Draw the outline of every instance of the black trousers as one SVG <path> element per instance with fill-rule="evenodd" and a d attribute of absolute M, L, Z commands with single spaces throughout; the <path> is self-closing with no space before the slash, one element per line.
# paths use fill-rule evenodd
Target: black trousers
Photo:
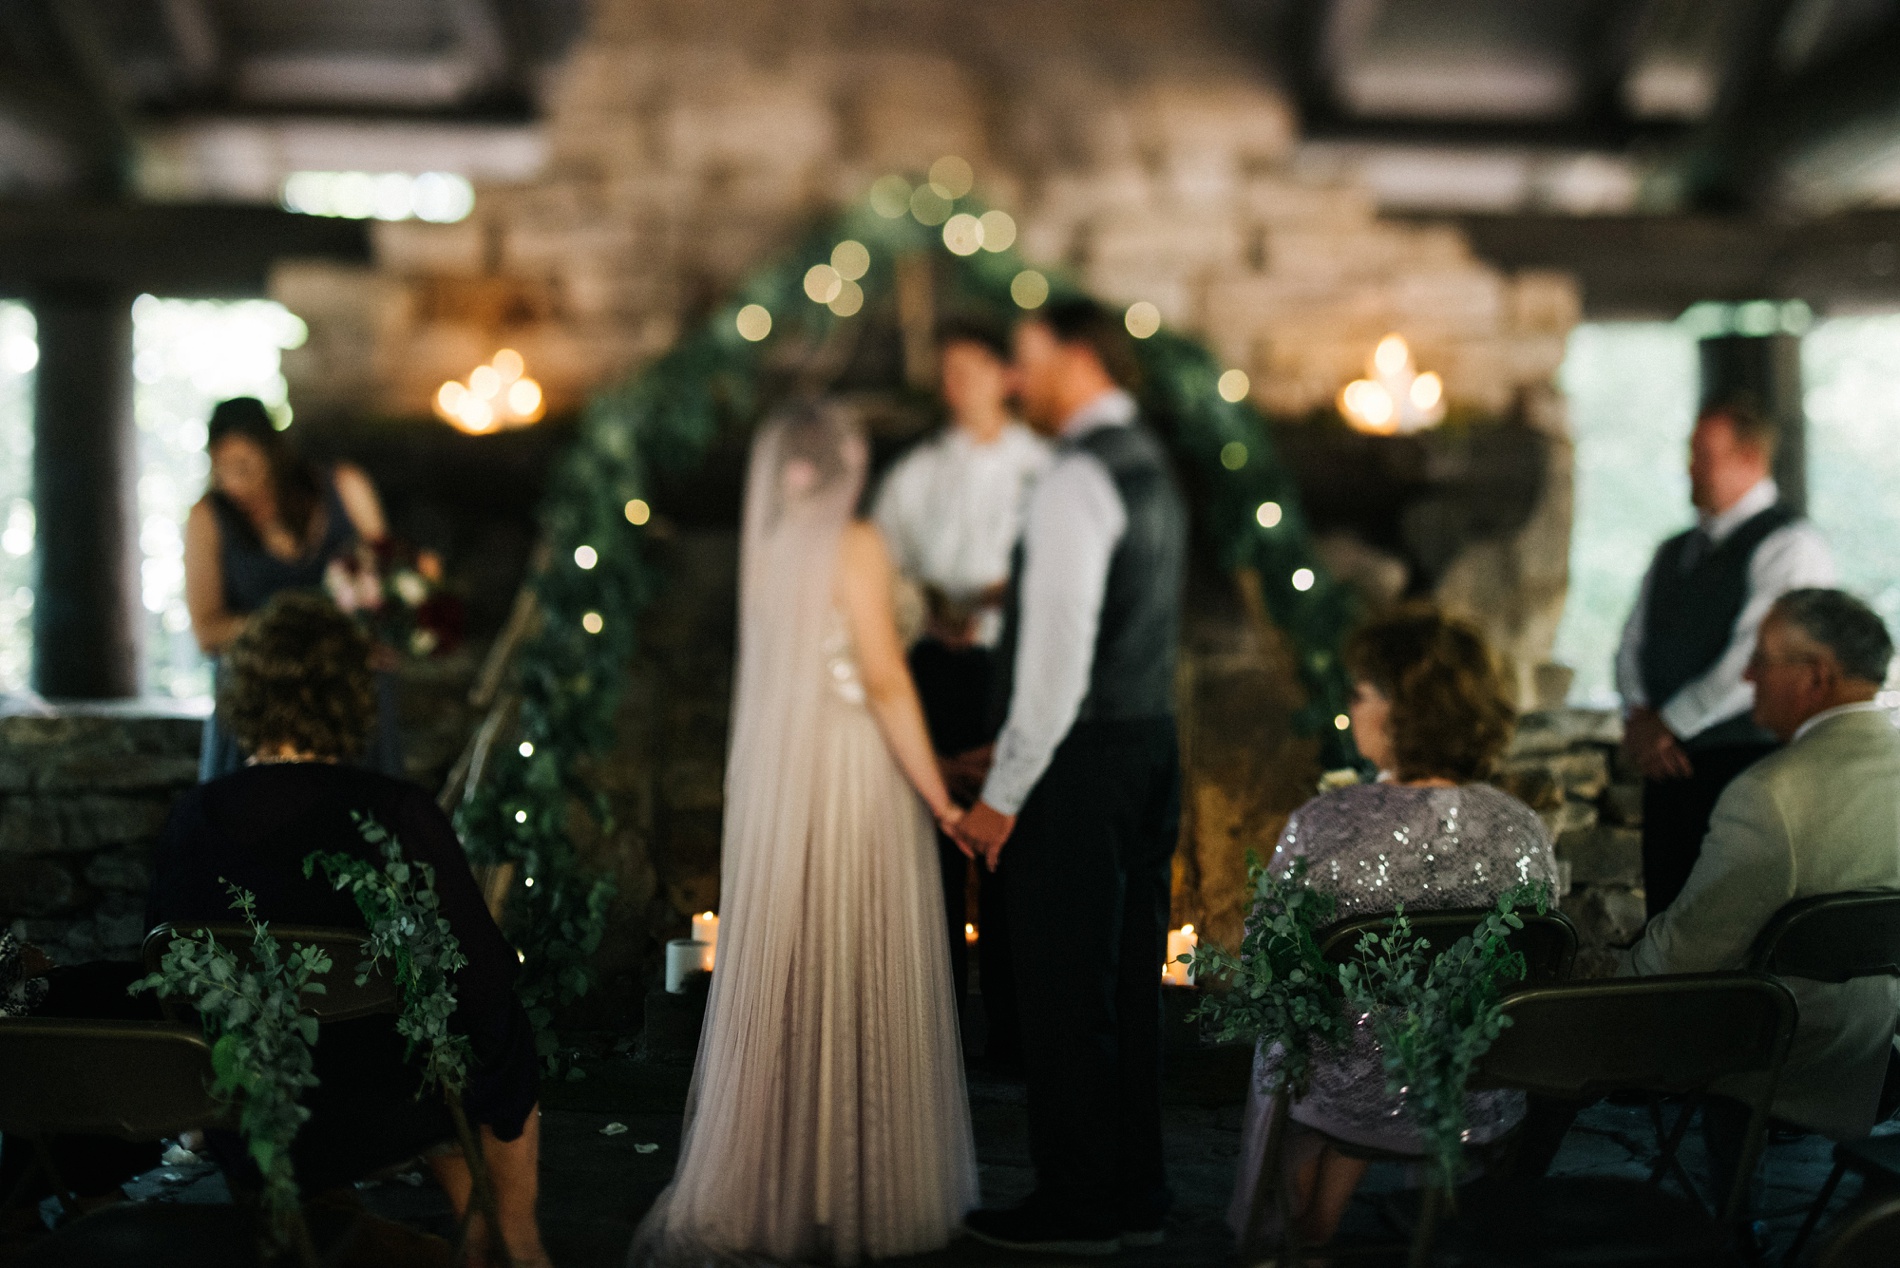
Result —
<path fill-rule="evenodd" d="M 1108 1230 L 1158 1221 L 1169 1205 L 1161 1137 L 1162 1012 L 1161 979 L 1180 803 L 1180 768 L 1174 721 L 1164 718 L 1124 722 L 1082 722 L 1073 727 L 1027 801 L 1002 855 L 1021 1005 L 1031 1156 L 1037 1175 L 1036 1200 L 1083 1224 Z"/>
<path fill-rule="evenodd" d="M 1693 749 L 1688 753 L 1694 773 L 1686 779 L 1645 780 L 1643 790 L 1642 852 L 1647 913 L 1651 919 L 1668 907 L 1680 894 L 1697 860 L 1717 799 L 1735 777 L 1776 748 L 1774 744 L 1749 743 Z"/>
<path fill-rule="evenodd" d="M 908 658 L 936 753 L 953 757 L 991 742 L 995 737 L 989 702 L 994 669 L 995 652 L 983 647 L 952 648 L 927 637 L 914 646 Z M 985 1025 L 985 1058 L 992 1063 L 1013 1066 L 1020 1060 L 1021 1044 L 1011 959 L 1008 914 L 999 877 L 975 868 L 977 894 L 978 960 Z M 969 986 L 969 951 L 964 924 L 973 922 L 969 904 L 971 862 L 951 839 L 939 831 L 937 839 L 954 984 L 960 1017 Z"/>

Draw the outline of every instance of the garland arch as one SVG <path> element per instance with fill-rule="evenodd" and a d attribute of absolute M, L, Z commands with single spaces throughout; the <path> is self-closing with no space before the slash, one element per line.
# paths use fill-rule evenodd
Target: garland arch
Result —
<path fill-rule="evenodd" d="M 587 992 L 612 890 L 610 881 L 588 875 L 567 833 L 569 800 L 578 798 L 606 822 L 605 802 L 579 774 L 584 760 L 607 752 L 642 609 L 658 593 L 660 576 L 648 553 L 648 492 L 655 476 L 692 473 L 727 427 L 754 423 L 793 364 L 810 371 L 859 316 L 899 302 L 900 273 L 926 259 L 956 308 L 1006 318 L 1053 298 L 1083 293 L 1069 278 L 1033 271 L 1014 251 L 972 248 L 968 228 L 982 208 L 967 197 L 938 205 L 940 227 L 879 199 L 873 196 L 814 225 L 795 249 L 759 271 L 670 351 L 588 403 L 576 441 L 553 471 L 541 514 L 547 561 L 532 581 L 543 619 L 516 653 L 520 747 L 496 751 L 481 783 L 457 810 L 457 826 L 475 862 L 514 862 L 517 874 L 507 911 L 507 933 L 523 954 L 522 990 L 546 1057 L 554 1059 L 553 1009 Z M 1220 391 L 1222 368 L 1204 345 L 1157 324 L 1137 342 L 1143 411 L 1167 443 L 1191 498 L 1199 541 L 1223 571 L 1257 575 L 1264 608 L 1290 645 L 1308 700 L 1295 722 L 1302 733 L 1324 736 L 1330 766 L 1351 758 L 1334 725 L 1348 690 L 1336 652 L 1354 612 L 1349 592 L 1328 575 L 1314 551 L 1291 476 L 1277 461 L 1264 418 L 1244 398 L 1231 402 Z M 831 262 L 841 243 L 860 243 L 869 259 L 850 260 L 807 292 L 807 273 Z"/>

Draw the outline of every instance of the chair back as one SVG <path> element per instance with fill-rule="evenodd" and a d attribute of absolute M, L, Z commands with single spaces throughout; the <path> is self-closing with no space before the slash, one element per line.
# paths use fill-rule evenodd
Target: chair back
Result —
<path fill-rule="evenodd" d="M 1900 1195 L 1888 1195 L 1852 1205 L 1838 1218 L 1831 1234 L 1812 1260 L 1813 1268 L 1886 1268 L 1900 1262 Z"/>
<path fill-rule="evenodd" d="M 1567 980 L 1578 946 L 1577 932 L 1569 919 L 1553 909 L 1542 914 L 1530 909 L 1516 912 L 1524 926 L 1511 932 L 1507 945 L 1525 956 L 1527 971 L 1523 985 L 1541 985 Z M 1495 907 L 1408 911 L 1404 914 L 1414 934 L 1426 938 L 1434 955 L 1446 951 L 1460 939 L 1473 933 Z M 1332 925 L 1320 934 L 1321 953 L 1329 962 L 1342 963 L 1351 960 L 1363 934 L 1388 932 L 1395 913 L 1375 913 L 1354 917 Z"/>
<path fill-rule="evenodd" d="M 0 1020 L 0 1134 L 30 1136 L 63 1133 L 103 1135 L 131 1141 L 152 1141 L 228 1121 L 225 1110 L 209 1091 L 213 1076 L 211 1049 L 196 1028 L 170 1022 L 81 1020 L 23 1017 Z"/>
<path fill-rule="evenodd" d="M 341 1022 L 378 1014 L 393 1014 L 401 1011 L 397 986 L 380 972 L 373 973 L 363 985 L 357 986 L 358 965 L 364 960 L 367 935 L 363 930 L 334 927 L 282 925 L 271 924 L 267 930 L 286 954 L 293 943 L 319 947 L 330 955 L 332 968 L 315 979 L 325 985 L 324 993 L 304 995 L 301 1010 L 322 1023 Z M 155 972 L 174 938 L 209 932 L 244 964 L 251 964 L 253 932 L 248 924 L 231 922 L 160 924 L 145 937 L 142 954 L 147 970 Z M 169 1017 L 189 1008 L 182 1000 L 162 999 Z"/>
<path fill-rule="evenodd" d="M 1724 1093 L 1749 1104 L 1751 1116 L 1740 1169 L 1723 1210 L 1725 1221 L 1737 1212 L 1764 1134 L 1779 1073 L 1793 1034 L 1797 1013 L 1792 993 L 1776 979 L 1756 973 L 1743 972 L 1584 981 L 1530 988 L 1505 997 L 1501 1007 L 1510 1022 L 1473 1069 L 1472 1087 L 1512 1088 L 1569 1100 L 1588 1100 L 1616 1090 L 1669 1094 L 1700 1093 L 1720 1079 Z"/>
<path fill-rule="evenodd" d="M 1851 891 L 1796 900 L 1782 907 L 1758 936 L 1750 954 L 1750 967 L 1764 973 L 1837 984 L 1864 977 L 1900 976 L 1900 891 Z"/>

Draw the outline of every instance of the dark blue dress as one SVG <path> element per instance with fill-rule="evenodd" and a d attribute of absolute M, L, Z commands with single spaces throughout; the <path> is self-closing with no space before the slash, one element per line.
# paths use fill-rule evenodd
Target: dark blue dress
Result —
<path fill-rule="evenodd" d="M 299 559 L 286 561 L 268 551 L 241 511 L 221 496 L 210 499 L 218 523 L 225 608 L 231 613 L 245 616 L 260 609 L 279 591 L 321 588 L 328 564 L 355 551 L 359 538 L 330 476 L 325 481 L 325 532 L 320 541 Z M 364 764 L 400 779 L 405 774 L 396 722 L 396 684 L 393 674 L 376 674 L 378 720 Z M 224 728 L 216 712 L 206 722 L 201 749 L 199 779 L 203 783 L 236 770 L 244 763 L 234 737 Z M 213 685 L 215 697 L 222 659 L 213 663 Z"/>

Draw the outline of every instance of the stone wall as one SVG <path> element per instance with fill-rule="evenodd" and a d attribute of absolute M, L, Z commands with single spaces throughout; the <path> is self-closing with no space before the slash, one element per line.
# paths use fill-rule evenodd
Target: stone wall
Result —
<path fill-rule="evenodd" d="M 1455 410 L 1494 417 L 1530 409 L 1561 434 L 1550 385 L 1579 310 L 1576 286 L 1561 274 L 1504 272 L 1477 259 L 1456 227 L 1378 218 L 1367 190 L 1301 167 L 1289 102 L 1214 0 L 597 0 L 591 29 L 560 72 L 547 102 L 548 169 L 529 184 L 480 186 L 475 214 L 460 224 L 378 223 L 373 268 L 291 265 L 277 272 L 273 293 L 309 322 L 310 341 L 284 358 L 299 415 L 426 416 L 434 390 L 509 344 L 522 352 L 558 413 L 661 351 L 822 211 L 863 198 L 873 179 L 895 170 L 915 177 L 946 153 L 973 164 L 979 197 L 1017 217 L 1022 253 L 1038 266 L 1066 268 L 1107 301 L 1153 301 L 1171 323 L 1205 336 L 1225 362 L 1249 372 L 1257 404 L 1285 417 L 1327 407 L 1386 332 L 1404 333 L 1424 367 L 1441 372 Z M 1556 615 L 1532 552 L 1566 553 L 1568 463 L 1562 497 L 1529 551 L 1502 542 L 1475 553 L 1447 584 L 1485 613 L 1515 658 L 1528 668 L 1546 660 Z"/>
<path fill-rule="evenodd" d="M 135 958 L 142 938 L 151 853 L 174 796 L 196 782 L 201 718 L 142 706 L 70 706 L 48 716 L 0 716 L 0 917 L 16 935 L 41 947 L 58 963 Z"/>
<path fill-rule="evenodd" d="M 1495 782 L 1536 809 L 1554 838 L 1562 883 L 1561 909 L 1577 925 L 1582 953 L 1578 970 L 1588 976 L 1603 972 L 1612 964 L 1611 949 L 1628 945 L 1640 934 L 1647 916 L 1642 886 L 1640 780 L 1617 762 L 1622 732 L 1620 718 L 1612 712 L 1560 709 L 1525 715 Z"/>

